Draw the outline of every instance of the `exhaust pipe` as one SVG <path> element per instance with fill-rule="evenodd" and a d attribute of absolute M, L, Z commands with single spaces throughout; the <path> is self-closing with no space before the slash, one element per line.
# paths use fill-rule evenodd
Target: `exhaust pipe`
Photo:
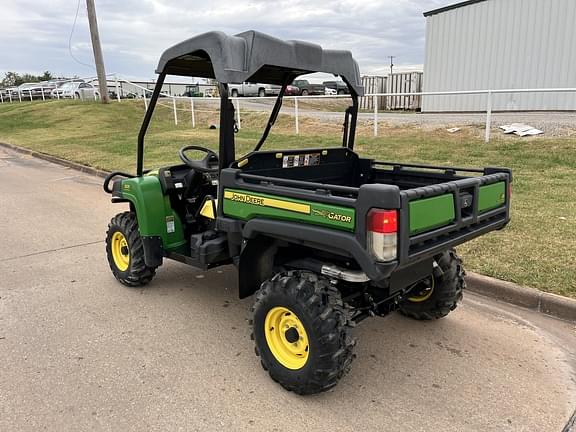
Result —
<path fill-rule="evenodd" d="M 291 261 L 285 264 L 285 265 L 295 269 L 305 269 L 310 270 L 316 273 L 319 273 L 328 277 L 354 283 L 362 283 L 367 282 L 370 280 L 366 274 L 360 270 L 351 270 L 331 264 L 325 264 L 318 260 L 312 259 L 296 259 L 298 260 Z"/>
<path fill-rule="evenodd" d="M 365 273 L 359 270 L 350 270 L 346 269 L 333 265 L 322 265 L 321 270 L 321 274 L 330 277 L 343 280 L 349 282 L 358 283 L 362 283 L 367 282 L 370 280 Z"/>

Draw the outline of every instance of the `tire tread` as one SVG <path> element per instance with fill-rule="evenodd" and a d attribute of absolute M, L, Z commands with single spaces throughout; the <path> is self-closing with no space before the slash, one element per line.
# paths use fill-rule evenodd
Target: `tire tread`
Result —
<path fill-rule="evenodd" d="M 256 344 L 255 349 L 256 354 L 260 356 L 262 365 L 272 378 L 286 389 L 301 395 L 313 394 L 325 391 L 335 386 L 342 377 L 350 370 L 350 366 L 354 357 L 353 349 L 356 341 L 351 337 L 351 324 L 350 313 L 342 301 L 340 293 L 327 279 L 307 271 L 289 271 L 280 273 L 262 284 L 260 289 L 256 294 L 255 301 L 251 309 L 252 327 L 251 338 L 255 340 L 254 333 L 255 313 L 263 304 L 266 298 L 276 292 L 285 292 L 306 308 L 309 315 L 315 317 L 312 322 L 311 334 L 322 335 L 317 338 L 318 350 L 317 360 L 310 372 L 307 380 L 299 381 L 295 380 L 291 381 L 282 379 L 282 374 L 276 373 L 277 364 L 267 364 L 267 359 L 261 355 L 260 350 Z"/>
<path fill-rule="evenodd" d="M 133 287 L 139 287 L 147 284 L 155 277 L 156 268 L 147 266 L 144 259 L 144 250 L 142 240 L 138 228 L 138 224 L 136 216 L 134 212 L 127 211 L 118 214 L 112 218 L 108 226 L 106 248 L 108 261 L 111 269 L 116 279 L 126 286 Z M 119 272 L 113 260 L 110 248 L 110 242 L 111 234 L 115 231 L 121 231 L 125 236 L 128 242 L 130 249 L 130 265 L 126 272 Z"/>

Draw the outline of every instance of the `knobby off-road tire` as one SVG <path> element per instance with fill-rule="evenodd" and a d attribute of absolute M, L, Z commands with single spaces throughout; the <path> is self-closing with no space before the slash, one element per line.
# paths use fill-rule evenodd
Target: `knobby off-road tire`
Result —
<path fill-rule="evenodd" d="M 262 367 L 269 372 L 270 377 L 288 390 L 303 395 L 318 393 L 332 388 L 349 370 L 354 357 L 353 350 L 356 341 L 351 337 L 351 323 L 349 313 L 341 298 L 340 292 L 325 278 L 306 271 L 290 271 L 277 274 L 271 279 L 263 283 L 255 298 L 251 313 L 252 338 L 255 342 L 255 352 L 261 359 Z M 283 364 L 273 349 L 287 349 L 287 360 Z M 276 331 L 282 328 L 281 337 L 277 332 L 276 345 L 271 342 L 273 335 L 274 316 L 278 324 Z M 301 337 L 296 344 L 304 342 L 299 351 L 289 341 Z M 297 331 L 285 329 L 290 325 L 294 325 Z M 298 353 L 290 358 L 293 349 Z M 278 343 L 289 346 L 278 348 Z"/>
<path fill-rule="evenodd" d="M 453 249 L 434 257 L 443 274 L 439 277 L 431 275 L 433 283 L 431 292 L 424 290 L 419 293 L 414 291 L 400 306 L 399 311 L 404 315 L 417 320 L 429 320 L 438 319 L 446 316 L 457 307 L 458 302 L 462 299 L 462 292 L 465 287 L 464 272 L 462 261 Z"/>
<path fill-rule="evenodd" d="M 106 250 L 108 262 L 112 272 L 118 281 L 127 286 L 132 287 L 139 287 L 147 284 L 151 281 L 155 274 L 156 267 L 149 267 L 145 264 L 143 244 L 138 228 L 137 218 L 134 212 L 123 212 L 113 217 L 108 226 L 106 241 Z"/>

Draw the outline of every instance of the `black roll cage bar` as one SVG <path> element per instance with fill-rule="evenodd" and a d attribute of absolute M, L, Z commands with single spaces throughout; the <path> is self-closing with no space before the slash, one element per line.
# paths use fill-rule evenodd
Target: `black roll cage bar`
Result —
<path fill-rule="evenodd" d="M 236 160 L 234 132 L 234 106 L 229 98 L 228 83 L 219 83 L 220 99 L 219 161 L 219 169 L 227 168 Z M 144 139 L 165 80 L 166 73 L 161 71 L 155 86 L 138 135 L 137 148 L 137 176 L 142 176 L 144 172 Z M 353 104 L 346 109 L 343 127 L 343 135 L 342 146 L 352 150 L 354 149 L 356 126 L 359 106 L 357 91 L 343 78 L 350 91 L 350 96 Z M 283 83 L 262 136 L 253 151 L 259 151 L 266 140 L 272 127 L 276 121 L 282 105 L 284 95 L 288 85 L 299 75 L 289 75 Z"/>

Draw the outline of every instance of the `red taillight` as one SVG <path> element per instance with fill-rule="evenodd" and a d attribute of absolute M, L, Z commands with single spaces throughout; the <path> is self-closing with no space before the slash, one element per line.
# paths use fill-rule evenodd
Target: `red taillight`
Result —
<path fill-rule="evenodd" d="M 397 216 L 397 210 L 381 210 L 373 209 L 368 213 L 367 230 L 372 232 L 389 234 L 387 233 L 396 233 L 398 229 Z"/>
<path fill-rule="evenodd" d="M 398 215 L 397 210 L 391 210 L 371 209 L 367 216 L 367 244 L 370 251 L 377 261 L 390 261 L 397 258 L 397 245 Z"/>

